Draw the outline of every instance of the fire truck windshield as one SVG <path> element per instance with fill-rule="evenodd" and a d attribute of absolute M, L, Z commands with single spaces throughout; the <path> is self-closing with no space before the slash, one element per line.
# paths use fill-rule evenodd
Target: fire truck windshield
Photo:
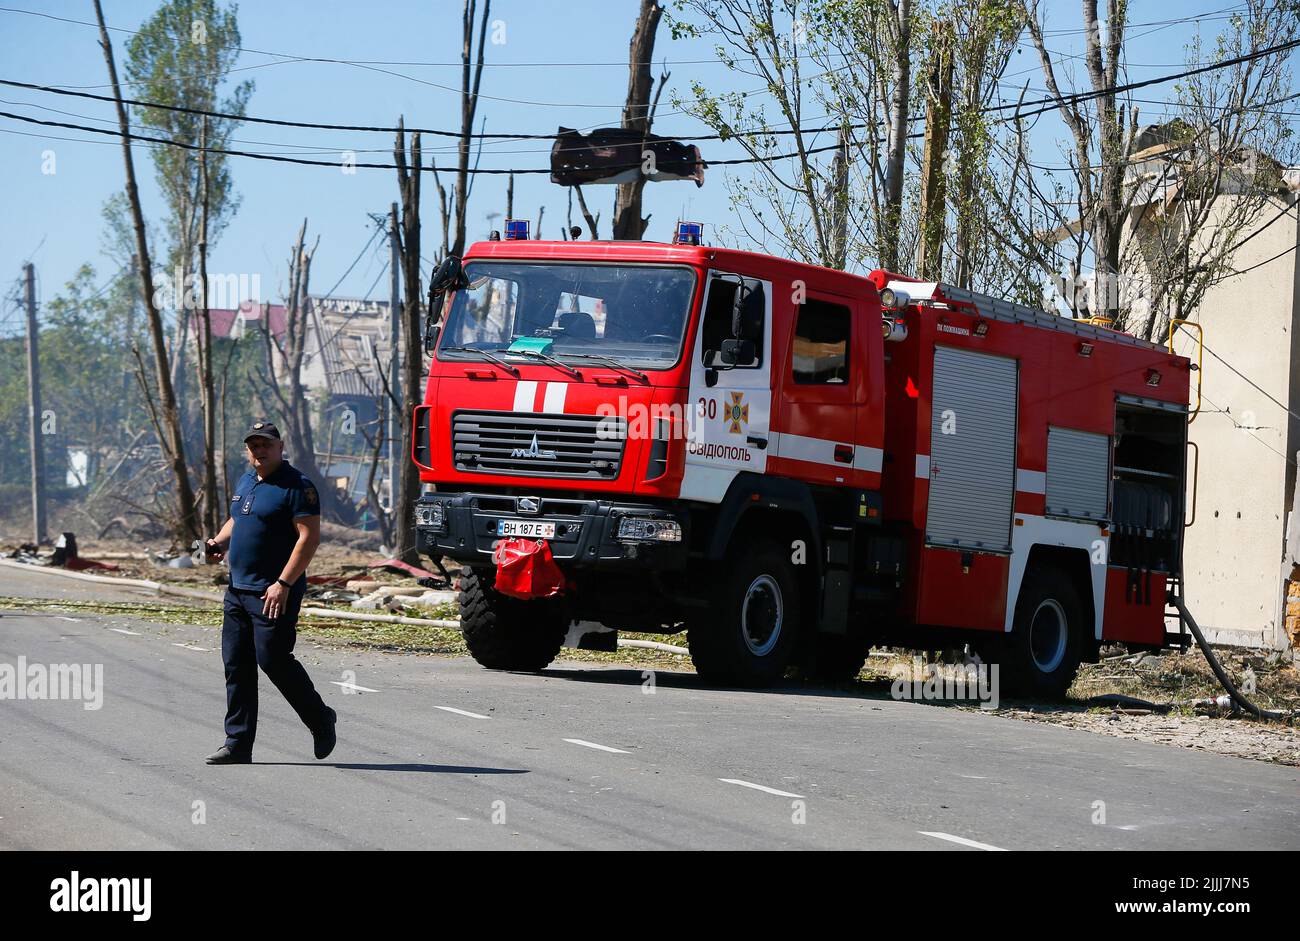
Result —
<path fill-rule="evenodd" d="M 561 360 L 567 355 L 595 354 L 647 369 L 666 369 L 678 362 L 696 278 L 689 268 L 637 265 L 470 262 L 464 267 L 469 286 L 456 292 L 444 326 L 442 347 L 463 349 L 459 353 L 446 348 L 438 353 L 441 359 L 474 358 L 471 349 L 509 357 L 509 348 L 539 350 Z"/>

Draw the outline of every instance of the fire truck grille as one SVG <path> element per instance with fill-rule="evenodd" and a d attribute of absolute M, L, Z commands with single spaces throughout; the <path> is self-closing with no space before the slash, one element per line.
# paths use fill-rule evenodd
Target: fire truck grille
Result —
<path fill-rule="evenodd" d="M 455 466 L 460 471 L 531 477 L 550 477 L 612 479 L 618 476 L 626 437 L 625 423 L 622 419 L 597 416 L 500 412 L 460 411 L 452 415 L 452 447 Z"/>

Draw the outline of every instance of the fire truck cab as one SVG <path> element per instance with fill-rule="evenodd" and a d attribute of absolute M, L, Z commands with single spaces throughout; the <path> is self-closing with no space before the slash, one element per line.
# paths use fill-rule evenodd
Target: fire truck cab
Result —
<path fill-rule="evenodd" d="M 713 681 L 752 685 L 773 683 L 793 666 L 827 681 L 855 676 L 873 643 L 929 650 L 969 644 L 987 661 L 1003 663 L 1003 682 L 1030 693 L 1060 695 L 1104 641 L 1157 649 L 1182 640 L 1165 628 L 1166 589 L 1177 589 L 1183 530 L 1190 362 L 1162 348 L 1119 332 L 940 284 L 876 270 L 868 278 L 760 254 L 689 244 L 509 240 L 478 243 L 440 270 L 440 322 L 426 341 L 433 354 L 425 399 L 414 415 L 413 456 L 428 487 L 416 508 L 419 551 L 459 561 L 462 628 L 472 656 L 491 669 L 538 670 L 553 660 L 575 619 L 629 632 L 685 633 L 696 670 Z M 501 539 L 543 540 L 563 576 L 563 592 L 535 599 L 496 591 L 494 551 Z"/>

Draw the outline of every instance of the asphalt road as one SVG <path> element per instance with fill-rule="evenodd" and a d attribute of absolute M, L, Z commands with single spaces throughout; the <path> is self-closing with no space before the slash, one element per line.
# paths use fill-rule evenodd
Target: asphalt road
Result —
<path fill-rule="evenodd" d="M 264 676 L 253 765 L 209 767 L 201 759 L 223 742 L 224 689 L 217 628 L 153 624 L 116 616 L 0 611 L 0 664 L 103 664 L 103 707 L 89 710 L 79 701 L 0 700 L 0 849 L 91 849 L 832 848 L 978 851 L 992 849 L 1300 849 L 1300 770 L 916 703 L 803 688 L 762 692 L 711 688 L 692 675 L 565 663 L 537 675 L 489 672 L 467 660 L 316 647 L 300 640 L 297 652 L 339 719 L 337 749 L 324 763 L 312 759 L 310 735 Z M 57 576 L 0 569 L 0 595 L 141 598 L 139 593 L 61 581 Z"/>

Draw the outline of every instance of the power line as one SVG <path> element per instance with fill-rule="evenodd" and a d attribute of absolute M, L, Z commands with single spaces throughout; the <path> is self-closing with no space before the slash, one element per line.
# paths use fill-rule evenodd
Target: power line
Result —
<path fill-rule="evenodd" d="M 355 125 L 256 117 L 129 98 L 121 98 L 124 105 L 230 120 L 237 122 L 318 130 L 387 133 L 395 134 L 400 130 L 395 126 Z M 457 131 L 409 126 L 399 129 L 408 133 L 418 133 L 441 137 L 498 140 L 554 140 L 557 134 L 521 133 L 472 133 L 465 135 Z M 0 79 L 1 85 L 65 96 L 115 103 L 116 97 L 45 85 Z M 765 130 L 760 134 L 779 136 L 800 133 L 813 133 L 838 130 L 840 125 L 831 125 L 820 128 L 785 128 Z M 746 134 L 738 132 L 726 135 L 719 133 L 699 135 L 659 135 L 682 141 L 720 140 Z M 853 124 L 850 129 L 865 128 L 868 124 Z M 920 120 L 922 116 L 913 116 L 910 121 Z M 92 120 L 109 120 L 105 119 L 88 118 Z"/>
<path fill-rule="evenodd" d="M 370 169 L 397 169 L 397 164 L 327 161 L 213 147 L 204 147 L 186 142 L 122 132 L 64 122 L 52 121 L 0 111 L 0 118 L 7 118 L 37 125 L 84 131 L 120 139 L 124 136 L 129 140 L 172 146 L 188 150 L 293 164 L 339 168 L 343 166 Z M 798 152 L 751 158 L 737 158 L 721 160 L 701 160 L 693 162 L 696 166 L 736 165 L 787 159 L 799 156 Z M 513 174 L 522 175 L 551 174 L 551 169 L 475 168 L 464 171 L 470 174 L 501 175 Z M 802 154 L 810 155 L 839 149 L 839 144 L 817 148 L 805 149 Z M 612 171 L 640 167 L 641 162 L 606 168 Z M 437 172 L 437 167 L 421 165 L 418 169 L 424 172 Z"/>
<path fill-rule="evenodd" d="M 995 104 L 979 109 L 981 114 L 1016 108 L 1017 114 L 1000 122 L 1018 120 L 1109 94 L 1128 91 L 1232 66 L 1266 56 L 1286 52 L 1300 45 L 1300 38 L 1291 41 L 1183 72 L 1029 103 L 1047 105 L 1036 111 L 1022 112 L 1023 102 Z M 369 126 L 328 124 L 252 117 L 130 99 L 120 99 L 133 105 L 247 122 L 318 129 L 393 132 L 399 129 Z M 186 142 L 131 134 L 125 136 L 152 143 L 174 146 L 193 151 L 204 149 L 212 153 L 297 164 L 335 167 L 342 166 L 338 161 L 326 161 L 220 148 L 203 148 Z M 0 112 L 0 116 L 37 125 L 65 128 L 121 138 L 121 132 Z M 0 84 L 71 96 L 108 101 L 118 101 L 113 97 L 1 79 Z M 786 159 L 802 154 L 791 154 L 709 161 L 700 160 L 697 165 L 737 165 Z M 466 171 L 473 174 L 500 175 L 514 173 L 522 175 L 551 173 L 549 169 L 491 169 L 474 167 Z M 760 137 L 785 133 L 817 133 L 839 129 L 838 125 L 818 129 L 785 129 L 768 132 L 742 132 L 739 136 Z M 346 166 L 379 169 L 397 169 L 395 164 L 349 162 Z M 511 139 L 551 139 L 549 135 L 502 135 L 475 135 Z M 802 150 L 803 157 L 839 149 L 837 145 Z M 411 128 L 435 135 L 461 137 L 457 132 Z M 684 140 L 721 139 L 721 134 L 679 138 Z M 860 128 L 868 125 L 856 124 L 846 128 Z M 640 164 L 627 164 L 627 170 Z"/>
<path fill-rule="evenodd" d="M 1027 117 L 1112 94 L 1117 94 L 1196 75 L 1289 51 L 1300 45 L 1300 38 L 1287 42 L 1184 71 L 1123 84 L 1060 96 L 1048 96 L 1029 102 L 1005 102 L 982 107 L 979 114 L 1046 105 L 1038 111 L 1018 113 L 1018 117 Z M 122 103 L 141 107 L 251 123 L 322 130 L 397 133 L 399 128 L 392 126 L 352 125 L 257 117 L 127 98 L 121 98 Z M 117 101 L 117 97 L 11 80 L 0 79 L 0 85 L 15 87 L 61 95 L 111 102 Z M 549 140 L 556 136 L 546 134 L 470 133 L 469 138 L 476 139 Z M 466 136 L 459 132 L 428 128 L 410 127 L 405 131 L 460 139 Z M 778 134 L 809 133 L 838 130 L 839 125 L 820 128 L 779 129 L 754 134 Z M 676 140 L 720 140 L 723 134 L 676 136 Z M 847 129 L 860 129 L 869 125 L 862 123 L 849 125 Z"/>
<path fill-rule="evenodd" d="M 375 228 L 370 237 L 356 257 L 328 292 L 323 296 L 331 297 L 341 284 L 353 270 L 374 242 L 379 230 Z"/>
<path fill-rule="evenodd" d="M 307 122 L 282 119 L 266 118 L 165 104 L 130 98 L 121 98 L 122 103 L 138 107 L 232 120 L 239 122 L 312 129 L 366 132 L 397 133 L 399 128 L 392 126 L 355 125 Z M 114 96 L 66 89 L 50 86 L 0 79 L 0 85 L 4 85 L 66 96 L 109 102 L 118 101 Z M 480 134 L 470 133 L 470 138 L 517 139 L 551 139 L 555 135 L 529 134 Z M 460 132 L 418 127 L 407 127 L 402 130 L 430 135 L 451 137 L 459 139 L 464 136 Z"/>
<path fill-rule="evenodd" d="M 356 65 L 378 65 L 463 68 L 463 61 L 449 61 L 362 59 L 337 57 L 305 56 L 289 53 L 237 47 L 239 52 L 277 57 L 285 61 Z M 584 61 L 484 62 L 486 68 L 590 67 L 628 67 L 631 63 L 626 60 Z M 1148 26 L 1167 27 L 1193 21 L 1201 22 L 1213 19 L 1229 19 L 1218 14 L 1245 8 L 1243 3 L 1197 15 L 1141 23 L 1127 23 L 1125 28 L 1140 28 Z M 98 24 L 42 12 L 1 6 L 0 11 L 44 18 L 76 25 L 98 28 Z M 660 60 L 659 64 L 667 66 L 703 64 L 718 64 L 721 60 L 713 58 L 692 60 Z M 1084 28 L 1044 30 L 1044 36 L 1082 35 L 1088 31 Z M 107 30 L 135 35 L 140 31 L 121 27 L 107 26 Z M 785 60 L 817 58 L 817 54 L 782 56 Z M 639 66 L 657 64 L 654 60 L 633 63 Z M 773 57 L 759 57 L 764 61 L 772 61 Z M 830 53 L 834 55 L 850 55 L 847 53 Z"/>
<path fill-rule="evenodd" d="M 1288 52 L 1300 45 L 1300 39 L 1295 39 L 1287 42 L 1177 73 L 1083 92 L 1078 92 L 1058 97 L 1054 96 L 1026 103 L 1008 102 L 981 108 L 979 113 L 1017 109 L 1017 117 L 1023 118 L 1053 110 L 1058 110 L 1068 104 L 1075 104 L 1112 94 L 1117 94 L 1229 67 L 1267 56 Z M 1019 109 L 1025 104 L 1032 106 L 1048 103 L 1052 106 L 1020 114 Z"/>
<path fill-rule="evenodd" d="M 368 301 L 372 293 L 382 277 L 389 270 L 389 263 L 386 260 L 379 273 L 361 300 Z"/>
<path fill-rule="evenodd" d="M 1242 270 L 1236 271 L 1224 276 L 1223 280 L 1245 274 L 1256 269 L 1264 266 L 1296 250 L 1297 245 L 1293 245 L 1270 258 Z M 1296 415 L 1295 418 L 1300 419 L 1300 415 Z"/>

